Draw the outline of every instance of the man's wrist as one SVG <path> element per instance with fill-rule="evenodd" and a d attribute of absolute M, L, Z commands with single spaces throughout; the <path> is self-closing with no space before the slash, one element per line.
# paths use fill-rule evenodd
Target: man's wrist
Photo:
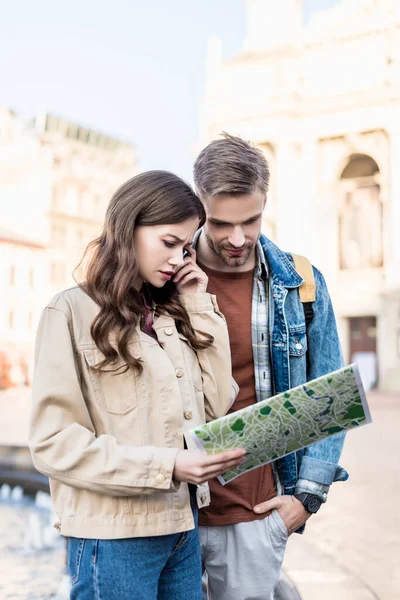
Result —
<path fill-rule="evenodd" d="M 320 508 L 323 503 L 319 497 L 313 494 L 302 493 L 300 494 L 295 494 L 294 497 L 301 502 L 305 510 L 310 514 L 315 514 Z"/>
<path fill-rule="evenodd" d="M 296 484 L 294 495 L 297 495 L 305 493 L 315 495 L 320 499 L 322 503 L 326 502 L 329 489 L 329 486 L 312 481 L 304 479 L 299 479 Z"/>

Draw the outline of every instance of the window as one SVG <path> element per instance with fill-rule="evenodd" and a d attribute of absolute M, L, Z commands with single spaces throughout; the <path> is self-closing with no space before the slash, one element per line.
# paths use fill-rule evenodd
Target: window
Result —
<path fill-rule="evenodd" d="M 76 243 L 78 247 L 78 248 L 82 248 L 84 244 L 84 234 L 82 230 L 78 230 L 76 233 Z"/>
<path fill-rule="evenodd" d="M 61 197 L 61 191 L 59 187 L 53 186 L 51 203 L 52 209 L 56 211 L 61 209 L 62 200 Z"/>
<path fill-rule="evenodd" d="M 55 224 L 52 228 L 52 232 L 51 243 L 54 248 L 64 248 L 66 243 L 66 231 L 64 226 L 59 224 Z"/>
<path fill-rule="evenodd" d="M 51 283 L 53 284 L 57 284 L 61 285 L 65 283 L 66 277 L 66 265 L 62 263 L 52 263 L 51 266 L 51 271 L 50 275 Z"/>
<path fill-rule="evenodd" d="M 102 199 L 100 195 L 95 195 L 93 199 L 93 212 L 94 210 L 93 216 L 96 220 L 100 220 L 102 216 Z"/>
<path fill-rule="evenodd" d="M 75 186 L 69 185 L 66 190 L 64 198 L 65 200 L 65 209 L 68 214 L 75 214 L 78 210 L 78 192 Z"/>
<path fill-rule="evenodd" d="M 81 192 L 78 195 L 78 211 L 80 216 L 82 216 L 85 214 L 86 208 L 86 201 L 85 194 Z"/>
<path fill-rule="evenodd" d="M 11 286 L 14 286 L 15 284 L 15 280 L 16 270 L 14 266 L 13 265 L 10 269 L 10 274 L 9 281 Z"/>

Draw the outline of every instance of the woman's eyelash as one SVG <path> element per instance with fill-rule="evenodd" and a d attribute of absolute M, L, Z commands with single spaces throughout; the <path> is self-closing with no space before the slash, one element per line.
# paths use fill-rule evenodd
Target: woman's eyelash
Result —
<path fill-rule="evenodd" d="M 176 244 L 172 242 L 170 242 L 163 240 L 164 243 L 167 248 L 171 248 L 175 246 Z"/>

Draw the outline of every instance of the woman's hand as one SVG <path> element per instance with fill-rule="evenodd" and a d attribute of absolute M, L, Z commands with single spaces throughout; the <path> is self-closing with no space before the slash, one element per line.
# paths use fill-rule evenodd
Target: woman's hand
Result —
<path fill-rule="evenodd" d="M 189 256 L 186 256 L 184 264 L 181 268 L 175 275 L 173 279 L 176 285 L 177 289 L 179 295 L 194 294 L 203 293 L 207 291 L 208 280 L 207 276 L 196 263 L 196 251 L 192 248 L 188 248 Z"/>
<path fill-rule="evenodd" d="M 237 449 L 222 452 L 214 455 L 207 455 L 198 450 L 179 450 L 176 458 L 173 478 L 176 480 L 198 485 L 211 479 L 235 467 L 243 461 L 246 453 L 246 449 Z"/>

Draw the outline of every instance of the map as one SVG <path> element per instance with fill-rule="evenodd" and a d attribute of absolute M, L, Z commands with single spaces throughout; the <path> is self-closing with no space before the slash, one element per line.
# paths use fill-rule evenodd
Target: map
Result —
<path fill-rule="evenodd" d="M 234 469 L 221 475 L 217 479 L 224 485 L 244 473 L 268 463 L 330 436 L 371 422 L 370 413 L 356 363 L 343 368 L 233 413 L 191 430 L 186 435 L 188 448 L 198 447 L 208 454 L 215 454 L 224 450 L 238 448 L 247 448 L 246 460 Z"/>

